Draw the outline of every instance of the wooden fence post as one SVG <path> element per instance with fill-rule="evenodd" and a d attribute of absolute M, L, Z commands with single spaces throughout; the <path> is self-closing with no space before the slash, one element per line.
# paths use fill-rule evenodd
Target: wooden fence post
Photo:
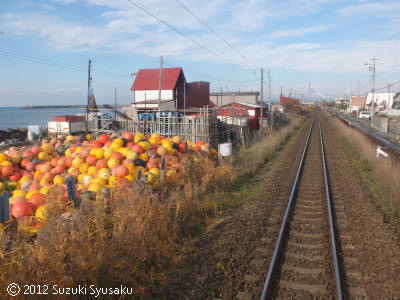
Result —
<path fill-rule="evenodd" d="M 4 219 L 4 212 L 3 214 L 4 210 L 3 200 L 3 196 L 4 195 L 0 194 L 0 223 L 4 223 L 5 222 Z"/>
<path fill-rule="evenodd" d="M 165 182 L 165 178 L 166 164 L 165 156 L 163 156 L 161 160 L 161 167 L 160 178 L 160 182 L 163 183 Z"/>
<path fill-rule="evenodd" d="M 142 168 L 139 168 L 137 172 L 136 181 L 140 181 L 141 180 L 142 172 Z"/>
<path fill-rule="evenodd" d="M 3 192 L 5 193 L 0 194 L 0 222 L 3 223 L 4 223 L 10 220 L 9 206 L 9 202 L 10 194 L 7 192 Z"/>
<path fill-rule="evenodd" d="M 77 197 L 76 199 L 75 182 L 75 178 L 71 176 L 68 176 L 65 181 L 66 183 L 68 196 L 68 200 L 72 202 L 74 208 L 78 208 L 80 203 L 79 204 Z"/>
<path fill-rule="evenodd" d="M 110 202 L 111 196 L 110 188 L 106 187 L 105 186 L 102 190 L 102 193 L 103 207 L 105 210 L 109 210 L 110 206 Z"/>

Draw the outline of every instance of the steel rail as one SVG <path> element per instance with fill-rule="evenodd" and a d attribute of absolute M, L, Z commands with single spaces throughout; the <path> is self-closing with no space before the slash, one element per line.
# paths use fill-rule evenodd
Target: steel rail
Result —
<path fill-rule="evenodd" d="M 323 166 L 324 179 L 325 187 L 325 192 L 327 204 L 328 216 L 331 245 L 332 259 L 335 275 L 336 295 L 338 300 L 343 300 L 342 292 L 342 288 L 340 275 L 340 271 L 337 252 L 333 216 L 333 212 L 332 205 L 333 207 L 330 191 L 329 180 L 329 176 L 327 168 L 327 164 L 325 154 L 324 142 L 322 130 L 320 121 L 319 123 L 320 141 L 321 147 Z"/>
<path fill-rule="evenodd" d="M 270 298 L 271 294 L 271 286 L 276 268 L 278 256 L 281 250 L 283 238 L 288 222 L 289 215 L 292 209 L 294 199 L 297 193 L 298 186 L 301 173 L 304 166 L 305 156 L 306 156 L 310 140 L 311 133 L 314 125 L 315 115 L 308 133 L 307 139 L 293 185 L 282 223 L 269 267 L 267 275 L 260 298 L 262 300 Z M 327 167 L 324 144 L 322 130 L 319 118 L 318 118 L 321 150 L 324 178 L 325 192 L 327 204 L 329 228 L 329 232 L 331 244 L 332 258 L 335 275 L 335 283 L 337 299 L 342 300 L 343 298 L 342 288 L 340 276 L 340 269 L 338 259 L 334 226 L 333 216 L 332 201 L 330 193 L 329 178 Z"/>
<path fill-rule="evenodd" d="M 277 240 L 269 267 L 267 275 L 260 298 L 262 300 L 266 299 L 269 295 L 271 289 L 270 289 L 273 277 L 276 267 L 276 262 L 278 258 L 279 253 L 281 249 L 283 239 L 288 221 L 289 216 L 295 196 L 296 196 L 300 177 L 303 169 L 305 158 L 309 144 L 312 130 L 314 125 L 315 115 L 314 116 L 308 134 L 307 138 L 301 158 L 292 187 L 288 203 L 285 212 L 284 216 Z"/>

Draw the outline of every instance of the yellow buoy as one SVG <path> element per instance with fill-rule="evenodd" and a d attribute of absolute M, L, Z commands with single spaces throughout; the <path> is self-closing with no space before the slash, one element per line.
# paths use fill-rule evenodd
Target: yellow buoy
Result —
<path fill-rule="evenodd" d="M 101 193 L 102 189 L 102 186 L 98 183 L 94 183 L 90 184 L 90 185 L 88 189 L 90 191 L 97 194 Z"/>
<path fill-rule="evenodd" d="M 46 205 L 42 205 L 38 207 L 36 211 L 35 216 L 37 219 L 38 220 L 42 222 L 46 220 L 47 216 L 47 207 Z"/>

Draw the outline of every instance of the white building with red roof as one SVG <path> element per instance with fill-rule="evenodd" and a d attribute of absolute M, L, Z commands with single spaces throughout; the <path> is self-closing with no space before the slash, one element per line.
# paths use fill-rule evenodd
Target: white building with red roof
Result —
<path fill-rule="evenodd" d="M 136 76 L 131 88 L 133 96 L 133 106 L 140 110 L 152 109 L 171 110 L 180 110 L 184 108 L 196 108 L 203 107 L 210 104 L 209 99 L 209 82 L 198 81 L 198 82 L 187 83 L 182 68 L 162 68 L 162 75 L 160 81 L 160 69 L 140 69 Z M 160 91 L 161 89 L 161 99 L 160 96 Z M 160 82 L 162 83 L 160 89 Z"/>

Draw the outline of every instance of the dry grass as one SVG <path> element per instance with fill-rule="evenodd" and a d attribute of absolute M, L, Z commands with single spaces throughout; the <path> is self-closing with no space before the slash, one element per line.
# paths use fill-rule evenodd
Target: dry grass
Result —
<path fill-rule="evenodd" d="M 271 153 L 273 153 L 286 137 L 292 132 L 294 128 L 298 127 L 304 118 L 301 115 L 293 114 L 289 115 L 290 121 L 289 125 L 282 127 L 279 129 L 268 134 L 260 140 L 249 147 L 245 148 L 241 148 L 239 152 L 235 157 L 234 164 L 239 171 L 240 175 L 246 175 L 252 174 L 258 170 L 259 166 L 263 164 Z"/>
<path fill-rule="evenodd" d="M 179 259 L 177 251 L 184 241 L 201 231 L 213 217 L 221 212 L 224 202 L 218 195 L 231 186 L 240 176 L 249 175 L 264 163 L 267 157 L 287 138 L 291 131 L 301 123 L 303 117 L 293 117 L 291 122 L 282 129 L 266 136 L 260 141 L 239 152 L 234 162 L 228 160 L 218 163 L 207 158 L 199 161 L 189 160 L 183 167 L 182 176 L 177 179 L 176 184 L 162 187 L 155 191 L 139 184 L 124 187 L 122 192 L 116 192 L 112 195 L 110 209 L 102 207 L 101 199 L 83 200 L 80 209 L 72 210 L 72 217 L 68 219 L 60 218 L 57 206 L 52 208 L 47 221 L 34 240 L 6 229 L 0 237 L 0 293 L 5 293 L 6 287 L 10 282 L 25 284 L 56 284 L 61 287 L 73 287 L 92 284 L 98 287 L 116 287 L 121 284 L 133 288 L 136 296 L 150 295 L 153 288 L 168 283 L 168 278 L 164 271 Z"/>
<path fill-rule="evenodd" d="M 339 120 L 332 120 L 329 124 L 335 133 L 341 138 L 341 142 L 347 146 L 345 150 L 351 162 L 365 182 L 369 190 L 380 200 L 387 211 L 400 218 L 400 176 L 396 175 L 400 173 L 399 162 L 395 159 L 388 159 L 376 158 L 376 148 L 368 138 L 356 129 L 349 127 Z"/>

